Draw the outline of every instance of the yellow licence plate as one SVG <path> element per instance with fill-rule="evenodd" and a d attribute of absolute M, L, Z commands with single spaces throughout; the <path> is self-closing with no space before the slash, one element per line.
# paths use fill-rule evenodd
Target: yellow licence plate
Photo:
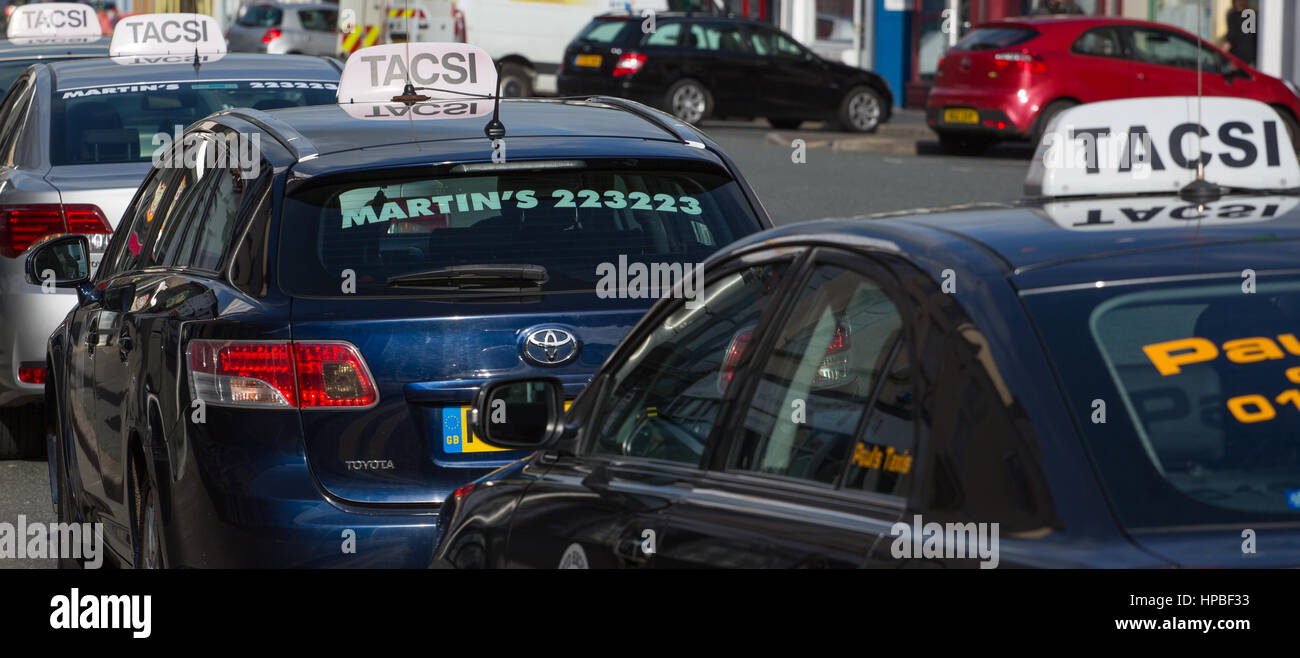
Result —
<path fill-rule="evenodd" d="M 507 449 L 491 446 L 473 434 L 469 421 L 470 406 L 442 407 L 443 449 L 445 453 L 474 453 L 506 451 Z M 569 409 L 572 400 L 567 400 L 564 405 L 565 412 Z"/>
<path fill-rule="evenodd" d="M 973 109 L 963 108 L 950 108 L 944 110 L 944 123 L 951 123 L 974 124 L 979 123 L 979 115 L 977 111 Z"/>
<path fill-rule="evenodd" d="M 599 68 L 602 63 L 602 56 L 598 54 L 581 54 L 576 56 L 574 62 L 576 67 L 584 67 Z"/>

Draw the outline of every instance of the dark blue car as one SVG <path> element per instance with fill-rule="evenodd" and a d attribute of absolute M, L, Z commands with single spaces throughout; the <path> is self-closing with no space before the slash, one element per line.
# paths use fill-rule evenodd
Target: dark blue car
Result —
<path fill-rule="evenodd" d="M 771 225 L 737 169 L 712 141 L 670 117 L 626 100 L 594 98 L 588 101 L 502 101 L 499 110 L 507 156 L 483 133 L 492 101 L 334 105 L 265 111 L 240 109 L 221 112 L 191 126 L 183 144 L 219 153 L 234 140 L 260 138 L 260 161 L 154 168 L 137 193 L 94 275 L 88 277 L 83 237 L 54 238 L 30 256 L 28 276 L 78 290 L 78 304 L 50 338 L 47 394 L 59 520 L 104 522 L 110 557 L 126 565 L 157 567 L 426 567 L 436 538 L 439 506 L 456 488 L 528 453 L 492 448 L 468 432 L 467 410 L 481 381 L 499 376 L 553 376 L 574 397 L 655 299 L 673 292 L 668 280 L 727 244 Z M 405 113 L 437 120 L 377 119 L 375 113 Z M 679 274 L 676 289 L 689 293 L 690 276 Z"/>

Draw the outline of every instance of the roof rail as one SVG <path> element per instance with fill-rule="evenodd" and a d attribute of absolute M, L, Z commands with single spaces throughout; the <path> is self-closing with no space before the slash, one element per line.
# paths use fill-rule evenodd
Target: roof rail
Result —
<path fill-rule="evenodd" d="M 288 150 L 298 162 L 312 159 L 318 156 L 319 152 L 316 148 L 308 139 L 287 123 L 273 117 L 264 111 L 248 108 L 234 108 L 218 112 L 216 116 L 232 116 L 246 121 L 260 128 L 269 134 Z"/>
<path fill-rule="evenodd" d="M 616 97 L 599 95 L 588 97 L 588 101 L 599 102 L 617 107 L 635 115 L 651 123 L 676 138 L 684 144 L 698 148 L 704 148 L 704 143 L 701 135 L 688 125 L 678 121 L 677 125 L 687 129 L 684 132 L 665 120 L 663 116 L 642 104 L 627 99 Z"/>

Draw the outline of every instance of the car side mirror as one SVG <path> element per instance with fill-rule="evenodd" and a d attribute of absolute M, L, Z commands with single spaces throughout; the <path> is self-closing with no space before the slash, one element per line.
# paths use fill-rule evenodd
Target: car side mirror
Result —
<path fill-rule="evenodd" d="M 89 281 L 90 277 L 89 244 L 86 237 L 78 235 L 67 235 L 51 239 L 37 246 L 28 256 L 25 263 L 25 278 L 29 284 L 45 286 L 52 285 L 57 288 L 70 288 L 77 287 Z"/>
<path fill-rule="evenodd" d="M 477 437 L 495 447 L 509 449 L 541 449 L 548 446 L 562 435 L 564 427 L 564 390 L 560 380 L 553 378 L 516 378 L 491 380 L 481 386 L 475 398 L 471 411 L 471 427 Z"/>

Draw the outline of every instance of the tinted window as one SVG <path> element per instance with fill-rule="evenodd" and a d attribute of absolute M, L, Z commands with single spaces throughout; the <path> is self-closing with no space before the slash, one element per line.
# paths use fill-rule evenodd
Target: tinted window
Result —
<path fill-rule="evenodd" d="M 620 40 L 624 30 L 639 22 L 619 19 L 610 20 L 595 20 L 585 26 L 578 36 L 577 40 L 595 43 L 613 43 Z"/>
<path fill-rule="evenodd" d="M 1197 65 L 1198 46 L 1196 41 L 1178 34 L 1164 30 L 1135 28 L 1131 31 L 1134 51 L 1133 57 L 1139 61 L 1154 64 L 1191 69 L 1196 69 Z M 1216 73 L 1220 71 L 1220 57 L 1216 51 L 1208 47 L 1203 47 L 1200 51 L 1204 72 Z"/>
<path fill-rule="evenodd" d="M 782 263 L 746 269 L 710 284 L 703 295 L 704 305 L 696 310 L 681 306 L 643 339 L 631 358 L 616 371 L 604 408 L 595 414 L 598 423 L 594 428 L 594 453 L 654 458 L 698 465 L 723 397 L 739 366 L 745 347 L 773 298 L 787 265 Z"/>
<path fill-rule="evenodd" d="M 1027 304 L 1041 330 L 1103 480 L 1124 524 L 1137 527 L 1300 520 L 1300 330 L 1300 278 L 1261 274 L 1254 294 L 1244 294 L 1239 276 L 1220 283 L 1199 281 L 1137 286 L 1118 286 L 1070 292 L 1026 295 Z"/>
<path fill-rule="evenodd" d="M 27 77 L 12 88 L 9 95 L 5 100 L 3 114 L 0 118 L 0 155 L 3 159 L 3 164 L 13 164 L 10 156 L 24 125 L 31 99 L 31 94 L 27 93 L 31 86 L 32 77 Z"/>
<path fill-rule="evenodd" d="M 759 356 L 763 364 L 758 370 L 758 383 L 743 422 L 731 464 L 738 469 L 800 478 L 835 484 L 849 456 L 866 465 L 867 448 L 855 452 L 853 439 L 899 341 L 903 324 L 897 309 L 878 285 L 857 273 L 831 266 L 817 268 L 778 332 L 770 353 Z M 911 450 L 909 439 L 904 446 L 876 448 L 885 457 Z"/>
<path fill-rule="evenodd" d="M 332 32 L 336 29 L 337 23 L 337 12 L 330 10 L 318 10 L 302 10 L 298 12 L 299 19 L 304 29 L 308 30 L 319 31 Z"/>
<path fill-rule="evenodd" d="M 125 237 L 117 245 L 112 266 L 106 270 L 112 276 L 149 266 L 152 258 L 152 243 L 172 204 L 178 195 L 178 188 L 185 187 L 186 171 L 179 169 L 155 169 L 138 194 L 135 206 L 127 211 L 118 232 Z"/>
<path fill-rule="evenodd" d="M 218 270 L 222 257 L 232 240 L 242 206 L 246 202 L 245 195 L 253 182 L 245 179 L 237 169 L 223 168 L 211 172 L 212 182 L 200 205 L 202 214 L 193 231 L 196 235 L 196 244 L 192 259 L 192 266 L 199 269 Z"/>
<path fill-rule="evenodd" d="M 282 287 L 294 293 L 318 296 L 341 296 L 340 282 L 343 270 L 354 271 L 357 295 L 418 295 L 463 294 L 462 288 L 445 283 L 439 285 L 389 286 L 389 278 L 460 265 L 525 264 L 542 266 L 548 278 L 537 292 L 600 292 L 598 287 L 609 282 L 606 268 L 614 268 L 621 255 L 630 264 L 700 263 L 719 247 L 755 229 L 755 220 L 733 180 L 713 173 L 658 170 L 648 165 L 633 169 L 605 170 L 595 166 L 578 169 L 362 182 L 351 176 L 348 183 L 320 186 L 295 194 L 285 202 L 281 232 L 287 236 L 278 261 Z"/>
<path fill-rule="evenodd" d="M 1039 35 L 1037 31 L 1029 28 L 1013 27 L 990 27 L 976 29 L 957 43 L 953 49 L 967 51 L 992 50 L 1007 48 L 1025 43 Z"/>
<path fill-rule="evenodd" d="M 238 25 L 250 27 L 265 27 L 278 26 L 282 19 L 282 9 L 269 5 L 252 5 L 245 8 L 237 20 Z"/>
<path fill-rule="evenodd" d="M 190 251 L 187 247 L 182 255 L 181 245 L 186 237 L 193 233 L 195 229 L 194 219 L 200 212 L 199 200 L 205 196 L 210 183 L 210 175 L 199 179 L 199 171 L 192 169 L 180 170 L 180 175 L 173 178 L 168 182 L 174 185 L 176 199 L 165 212 L 159 211 L 158 228 L 158 237 L 154 239 L 150 248 L 151 257 L 147 264 L 158 265 L 187 265 Z"/>
<path fill-rule="evenodd" d="M 1117 57 L 1123 54 L 1119 31 L 1112 27 L 1104 27 L 1090 30 L 1079 37 L 1071 48 L 1073 52 L 1080 54 L 1108 57 Z"/>
<path fill-rule="evenodd" d="M 259 109 L 335 103 L 337 81 L 209 81 L 152 85 L 165 92 L 146 90 L 123 92 L 119 86 L 65 89 L 55 92 L 52 105 L 51 158 L 54 165 L 148 161 L 164 142 L 154 136 L 162 134 L 171 139 L 177 126 L 184 127 L 214 112 L 235 107 L 250 107 Z"/>
<path fill-rule="evenodd" d="M 685 37 L 684 46 L 703 50 L 716 51 L 745 52 L 745 48 L 742 34 L 738 24 L 692 23 Z"/>
<path fill-rule="evenodd" d="M 682 30 L 682 23 L 667 23 L 665 24 L 658 24 L 655 31 L 646 36 L 643 41 L 643 44 L 649 46 L 677 46 Z"/>

